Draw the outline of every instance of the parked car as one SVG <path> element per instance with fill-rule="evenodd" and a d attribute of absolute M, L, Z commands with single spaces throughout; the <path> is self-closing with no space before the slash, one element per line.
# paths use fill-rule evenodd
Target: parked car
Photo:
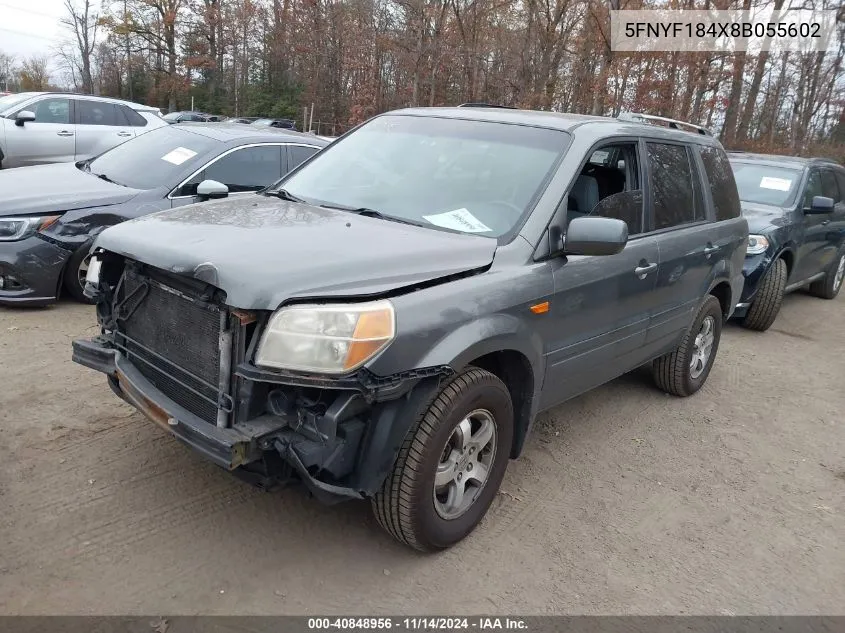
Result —
<path fill-rule="evenodd" d="M 0 168 L 8 168 L 50 163 L 86 160 L 128 140 L 165 125 L 158 108 L 110 98 L 63 93 L 27 92 L 0 97 Z"/>
<path fill-rule="evenodd" d="M 44 305 L 55 301 L 63 287 L 77 300 L 85 300 L 83 289 L 90 247 L 95 236 L 107 226 L 156 211 L 208 199 L 230 196 L 232 200 L 272 184 L 288 171 L 328 143 L 304 134 L 223 124 L 212 126 L 189 124 L 161 127 L 87 161 L 0 172 L 0 290 L 0 305 Z"/>
<path fill-rule="evenodd" d="M 746 328 L 761 331 L 767 330 L 776 320 L 785 293 L 805 287 L 818 297 L 832 299 L 839 293 L 845 276 L 845 168 L 831 160 L 731 152 L 729 161 L 734 172 L 743 212 L 749 223 L 751 233 L 744 267 L 745 287 L 735 314 Z"/>
<path fill-rule="evenodd" d="M 228 119 L 228 122 L 247 124 L 251 124 L 260 119 L 262 117 L 235 117 Z"/>
<path fill-rule="evenodd" d="M 176 112 L 171 112 L 163 116 L 163 118 L 167 123 L 192 122 L 207 122 L 211 121 L 211 115 L 199 112 L 189 111 L 174 111 Z"/>
<path fill-rule="evenodd" d="M 370 498 L 379 523 L 399 541 L 423 551 L 447 547 L 462 539 L 480 522 L 496 494 L 509 460 L 520 455 L 537 414 L 650 361 L 657 384 L 668 393 L 689 397 L 705 384 L 717 354 L 723 320 L 730 316 L 740 294 L 748 230 L 737 203 L 723 207 L 719 192 L 735 187 L 726 156 L 718 141 L 698 128 L 692 133 L 639 122 L 643 115 L 615 119 L 491 108 L 422 108 L 379 115 L 327 147 L 262 194 L 166 211 L 105 230 L 95 243 L 85 291 L 96 300 L 101 335 L 73 342 L 74 361 L 105 373 L 114 392 L 216 464 L 260 483 L 299 477 L 316 497 L 329 501 Z"/>
<path fill-rule="evenodd" d="M 291 119 L 282 119 L 260 118 L 252 121 L 252 125 L 258 126 L 273 127 L 283 129 L 295 129 L 295 121 Z"/>

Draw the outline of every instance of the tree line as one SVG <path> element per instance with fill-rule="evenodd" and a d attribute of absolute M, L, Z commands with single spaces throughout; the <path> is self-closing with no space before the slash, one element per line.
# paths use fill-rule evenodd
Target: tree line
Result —
<path fill-rule="evenodd" d="M 691 9 L 786 8 L 783 0 L 582 0 L 108 0 L 65 0 L 67 41 L 55 50 L 65 84 L 75 90 L 151 103 L 170 111 L 190 108 L 225 115 L 289 117 L 299 122 L 312 117 L 322 134 L 339 134 L 376 113 L 405 106 L 436 106 L 478 101 L 538 109 L 614 116 L 623 111 L 645 112 L 689 121 L 717 129 L 724 144 L 731 148 L 799 154 L 825 154 L 845 161 L 845 28 L 838 28 L 839 50 L 807 53 L 625 53 L 610 50 L 609 9 L 641 9 L 655 6 Z M 46 58 L 33 58 L 5 65 L 12 87 L 35 89 L 47 87 Z M 845 6 L 838 0 L 801 0 L 801 8 L 838 9 L 845 25 Z M 0 54 L 0 82 L 4 73 L 4 57 Z"/>

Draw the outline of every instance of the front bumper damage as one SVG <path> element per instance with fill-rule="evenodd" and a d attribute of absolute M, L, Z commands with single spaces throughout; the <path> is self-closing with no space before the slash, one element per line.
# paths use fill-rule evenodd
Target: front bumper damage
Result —
<path fill-rule="evenodd" d="M 18 241 L 0 243 L 0 278 L 3 282 L 0 286 L 0 306 L 23 306 L 38 307 L 50 304 L 56 300 L 64 266 L 72 252 L 40 236 L 36 235 Z"/>
<path fill-rule="evenodd" d="M 258 485 L 268 486 L 289 480 L 300 480 L 314 497 L 326 503 L 371 497 L 377 492 L 390 469 L 410 427 L 437 392 L 442 379 L 452 373 L 449 367 L 432 368 L 374 381 L 350 380 L 342 382 L 278 375 L 244 363 L 238 366 L 235 372 L 249 389 L 250 384 L 271 383 L 292 388 L 308 386 L 331 391 L 330 404 L 317 413 L 283 397 L 270 402 L 265 410 L 245 421 L 226 427 L 215 426 L 186 410 L 153 385 L 106 336 L 73 341 L 73 361 L 106 374 L 112 390 L 158 425 L 214 463 Z"/>
<path fill-rule="evenodd" d="M 747 256 L 744 261 L 743 272 L 744 282 L 740 299 L 736 306 L 732 316 L 736 318 L 741 318 L 746 315 L 751 304 L 755 299 L 759 283 L 765 275 L 774 260 L 774 258 L 768 253 L 758 254 L 760 255 Z"/>

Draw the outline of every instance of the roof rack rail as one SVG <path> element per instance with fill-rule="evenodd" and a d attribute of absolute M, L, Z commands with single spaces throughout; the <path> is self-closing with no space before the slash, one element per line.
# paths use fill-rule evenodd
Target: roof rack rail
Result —
<path fill-rule="evenodd" d="M 679 129 L 683 126 L 692 130 L 699 134 L 709 136 L 713 136 L 712 132 L 708 129 L 702 126 L 688 122 L 673 119 L 659 116 L 632 112 L 622 112 L 617 117 L 618 120 L 632 122 L 657 123 L 662 123 L 673 129 Z"/>
<path fill-rule="evenodd" d="M 481 102 L 469 102 L 458 105 L 457 107 L 473 107 L 492 108 L 517 109 L 513 106 L 510 106 L 497 104 L 493 104 Z"/>

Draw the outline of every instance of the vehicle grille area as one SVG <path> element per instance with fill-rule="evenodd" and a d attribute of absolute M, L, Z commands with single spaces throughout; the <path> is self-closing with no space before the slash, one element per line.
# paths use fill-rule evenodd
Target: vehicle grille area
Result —
<path fill-rule="evenodd" d="M 127 270 L 115 301 L 116 343 L 140 373 L 169 398 L 193 414 L 211 424 L 216 424 L 219 398 L 220 353 L 219 343 L 223 313 L 220 308 L 168 286 L 152 278 Z"/>

